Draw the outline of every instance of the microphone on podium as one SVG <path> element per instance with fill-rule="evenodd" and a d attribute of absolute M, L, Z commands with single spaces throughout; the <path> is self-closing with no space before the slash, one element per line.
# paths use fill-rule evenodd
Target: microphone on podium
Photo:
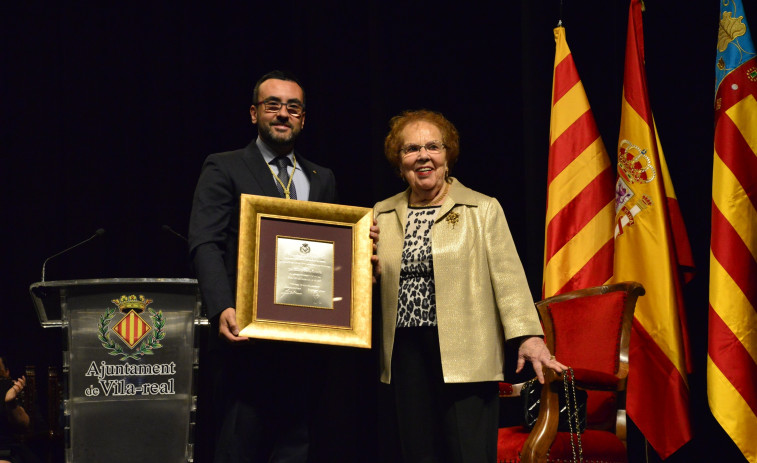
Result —
<path fill-rule="evenodd" d="M 188 239 L 183 235 L 177 232 L 172 228 L 168 225 L 164 224 L 161 228 L 165 231 L 174 235 L 182 239 L 183 241 L 188 242 Z"/>
<path fill-rule="evenodd" d="M 98 228 L 92 236 L 72 246 L 49 257 L 45 260 L 42 266 L 41 281 L 44 282 L 45 280 L 45 270 L 47 262 L 53 258 L 57 257 L 96 238 L 102 236 L 106 231 L 102 228 Z"/>

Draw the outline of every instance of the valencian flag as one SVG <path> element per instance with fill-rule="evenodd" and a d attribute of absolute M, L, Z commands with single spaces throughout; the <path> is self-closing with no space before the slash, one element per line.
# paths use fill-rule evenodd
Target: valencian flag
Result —
<path fill-rule="evenodd" d="M 614 204 L 612 167 L 595 122 L 589 103 L 566 40 L 564 27 L 556 27 L 554 31 L 556 46 L 553 80 L 551 120 L 544 264 L 543 298 L 578 289 L 605 284 L 612 277 Z"/>
<path fill-rule="evenodd" d="M 647 294 L 638 300 L 633 323 L 629 355 L 630 367 L 627 388 L 627 413 L 662 458 L 666 458 L 691 439 L 688 375 L 691 364 L 681 286 L 693 276 L 693 261 L 687 236 L 657 133 L 649 101 L 644 64 L 643 31 L 640 0 L 631 0 L 627 37 L 621 120 L 618 147 L 618 175 L 616 185 L 614 280 L 618 282 L 632 280 L 642 283 Z"/>
<path fill-rule="evenodd" d="M 709 405 L 714 416 L 750 462 L 757 462 L 757 87 L 757 57 L 740 0 L 721 0 L 716 62 L 715 134 L 712 197 L 712 226 L 710 263 L 709 332 L 707 383 Z"/>

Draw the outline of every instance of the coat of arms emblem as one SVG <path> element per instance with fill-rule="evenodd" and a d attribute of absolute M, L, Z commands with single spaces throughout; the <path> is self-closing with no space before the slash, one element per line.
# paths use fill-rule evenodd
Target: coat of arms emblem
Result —
<path fill-rule="evenodd" d="M 152 355 L 154 350 L 162 347 L 161 341 L 165 338 L 165 319 L 161 311 L 156 311 L 148 307 L 153 301 L 141 295 L 123 295 L 119 298 L 111 301 L 115 306 L 107 309 L 99 318 L 98 337 L 104 348 L 108 350 L 110 355 L 119 357 L 119 360 L 124 361 L 131 359 L 138 360 L 146 355 Z M 111 328 L 117 310 L 123 315 Z M 144 315 L 146 309 L 152 324 L 145 320 Z M 110 335 L 115 334 L 115 339 Z"/>

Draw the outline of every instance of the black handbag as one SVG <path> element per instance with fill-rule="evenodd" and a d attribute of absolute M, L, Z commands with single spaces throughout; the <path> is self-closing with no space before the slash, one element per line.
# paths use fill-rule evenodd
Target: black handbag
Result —
<path fill-rule="evenodd" d="M 558 432 L 582 433 L 586 428 L 586 416 L 587 392 L 576 388 L 572 368 L 563 373 L 563 385 L 553 383 L 553 387 L 557 387 L 559 396 L 559 413 Z M 526 429 L 532 429 L 536 422 L 539 412 L 542 385 L 535 378 L 526 382 L 521 389 L 521 395 L 523 397 L 525 424 Z"/>

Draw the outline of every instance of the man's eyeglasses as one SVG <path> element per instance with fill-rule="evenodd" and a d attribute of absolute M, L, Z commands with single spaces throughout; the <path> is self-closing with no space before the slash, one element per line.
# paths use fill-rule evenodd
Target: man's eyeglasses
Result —
<path fill-rule="evenodd" d="M 431 141 L 423 145 L 413 144 L 409 144 L 403 147 L 400 151 L 404 156 L 413 155 L 419 154 L 422 148 L 425 148 L 428 154 L 437 154 L 447 147 L 442 142 L 438 141 Z"/>
<path fill-rule="evenodd" d="M 282 106 L 285 106 L 290 116 L 297 118 L 301 117 L 304 113 L 304 108 L 300 103 L 290 102 L 285 104 L 279 101 L 273 100 L 267 100 L 265 101 L 258 102 L 254 105 L 258 106 L 263 105 L 265 112 L 272 113 L 277 113 L 281 110 Z"/>

